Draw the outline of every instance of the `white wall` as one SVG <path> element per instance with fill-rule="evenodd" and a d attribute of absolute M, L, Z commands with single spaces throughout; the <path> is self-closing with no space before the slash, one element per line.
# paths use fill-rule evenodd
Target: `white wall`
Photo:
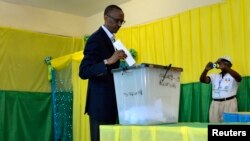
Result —
<path fill-rule="evenodd" d="M 0 1 L 0 26 L 14 27 L 16 28 L 33 30 L 34 31 L 56 34 L 68 36 L 82 36 L 86 34 L 90 34 L 93 32 L 104 22 L 103 17 L 103 12 L 97 14 L 90 17 L 83 17 L 52 11 L 36 8 L 25 6 L 20 6 L 13 4 L 11 4 Z M 146 23 L 156 19 L 163 18 L 176 14 L 183 11 L 197 7 L 208 5 L 220 2 L 225 2 L 225 0 L 131 0 L 126 3 L 119 6 L 123 9 L 125 14 L 125 18 L 126 22 L 125 27 L 130 26 Z"/>
<path fill-rule="evenodd" d="M 19 29 L 23 29 L 35 31 L 40 32 L 55 34 L 69 36 L 81 36 L 83 32 L 83 28 L 81 28 L 86 26 L 84 22 L 85 18 L 68 14 L 52 11 L 44 9 L 30 7 L 28 6 L 17 5 L 4 2 L 0 1 L 0 26 L 7 27 L 13 27 Z"/>

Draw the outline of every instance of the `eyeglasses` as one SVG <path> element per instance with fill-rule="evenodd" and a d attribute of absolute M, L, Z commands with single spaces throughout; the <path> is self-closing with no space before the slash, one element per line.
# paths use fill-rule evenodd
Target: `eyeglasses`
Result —
<path fill-rule="evenodd" d="M 115 22 L 120 25 L 123 25 L 125 22 L 125 20 L 119 19 L 117 19 L 109 15 L 106 15 L 113 20 Z"/>

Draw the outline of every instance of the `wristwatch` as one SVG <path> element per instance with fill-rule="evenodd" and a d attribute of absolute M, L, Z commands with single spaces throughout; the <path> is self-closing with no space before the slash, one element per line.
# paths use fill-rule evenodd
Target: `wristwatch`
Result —
<path fill-rule="evenodd" d="M 105 65 L 109 64 L 108 63 L 107 59 L 105 59 L 104 62 Z"/>

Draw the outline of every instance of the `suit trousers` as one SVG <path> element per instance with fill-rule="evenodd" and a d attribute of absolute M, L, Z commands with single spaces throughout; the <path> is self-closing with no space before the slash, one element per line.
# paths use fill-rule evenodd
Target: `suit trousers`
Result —
<path fill-rule="evenodd" d="M 89 119 L 90 125 L 90 133 L 91 141 L 100 141 L 100 125 L 111 125 L 116 124 L 116 121 L 107 122 L 99 121 L 96 120 L 90 117 Z"/>

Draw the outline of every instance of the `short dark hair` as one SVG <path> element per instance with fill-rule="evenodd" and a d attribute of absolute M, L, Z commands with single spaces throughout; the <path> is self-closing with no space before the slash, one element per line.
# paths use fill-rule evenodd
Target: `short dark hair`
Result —
<path fill-rule="evenodd" d="M 110 5 L 106 7 L 104 13 L 104 15 L 106 15 L 110 13 L 112 11 L 116 9 L 117 10 L 121 10 L 122 12 L 122 10 L 119 6 L 115 5 Z"/>

